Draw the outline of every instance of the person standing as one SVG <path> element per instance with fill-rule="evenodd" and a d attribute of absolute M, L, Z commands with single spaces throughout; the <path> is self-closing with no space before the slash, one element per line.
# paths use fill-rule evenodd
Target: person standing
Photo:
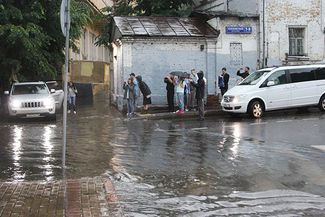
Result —
<path fill-rule="evenodd" d="M 179 109 L 175 112 L 178 114 L 184 114 L 184 94 L 185 82 L 183 77 L 179 77 L 175 79 L 176 93 L 178 105 Z"/>
<path fill-rule="evenodd" d="M 204 120 L 204 101 L 205 91 L 206 81 L 204 80 L 204 76 L 203 71 L 200 71 L 197 73 L 198 77 L 198 81 L 196 82 L 192 82 L 193 84 L 196 88 L 196 97 L 198 104 L 198 108 L 199 120 Z"/>
<path fill-rule="evenodd" d="M 190 108 L 191 110 L 196 109 L 197 104 L 196 101 L 196 87 L 192 84 L 194 83 L 190 82 L 190 100 L 189 98 L 190 104 Z M 194 68 L 193 70 L 192 68 L 191 72 L 191 76 L 195 77 L 195 79 L 197 75 Z M 192 80 L 191 77 L 190 80 Z M 197 81 L 196 79 L 195 81 Z"/>
<path fill-rule="evenodd" d="M 227 71 L 225 67 L 223 68 L 222 69 L 221 75 L 218 78 L 218 82 L 220 90 L 221 90 L 221 95 L 223 96 L 228 89 L 229 77 L 230 77 L 228 73 L 227 72 Z"/>
<path fill-rule="evenodd" d="M 237 72 L 237 76 L 243 77 L 241 78 L 244 79 L 249 76 L 250 72 L 250 69 L 247 65 L 244 69 L 244 72 L 241 73 L 242 68 L 240 68 Z"/>
<path fill-rule="evenodd" d="M 127 117 L 130 118 L 134 115 L 134 109 L 135 91 L 134 81 L 132 77 L 130 77 L 126 83 L 125 81 L 123 85 L 124 93 L 124 99 L 128 100 L 127 101 Z"/>
<path fill-rule="evenodd" d="M 190 105 L 190 95 L 191 91 L 190 78 L 190 74 L 187 74 L 187 76 L 184 81 L 185 81 L 184 92 L 184 108 L 186 112 L 189 111 Z"/>
<path fill-rule="evenodd" d="M 174 77 L 172 75 L 168 75 L 164 78 L 164 82 L 166 83 L 167 96 L 168 108 L 168 112 L 174 112 L 174 94 L 175 90 L 174 81 L 173 82 Z"/>
<path fill-rule="evenodd" d="M 136 78 L 135 73 L 131 73 L 130 76 L 133 80 L 134 90 L 135 97 L 133 103 L 134 101 L 133 109 L 134 107 L 134 111 L 136 110 L 137 106 L 137 99 L 139 95 L 139 89 L 138 82 Z M 134 114 L 135 113 L 131 114 L 134 115 Z"/>
<path fill-rule="evenodd" d="M 136 77 L 141 94 L 142 92 L 143 98 L 143 105 L 144 113 L 147 113 L 149 108 L 149 104 L 151 104 L 151 91 L 148 85 L 142 80 L 142 76 L 138 75 Z"/>
<path fill-rule="evenodd" d="M 67 92 L 68 100 L 68 113 L 72 112 L 71 111 L 72 108 L 75 115 L 76 113 L 76 96 L 78 92 L 73 82 L 69 81 L 71 82 L 68 82 L 68 94 Z"/>

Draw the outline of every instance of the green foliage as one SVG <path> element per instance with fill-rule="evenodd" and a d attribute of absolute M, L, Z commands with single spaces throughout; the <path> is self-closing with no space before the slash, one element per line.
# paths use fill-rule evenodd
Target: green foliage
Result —
<path fill-rule="evenodd" d="M 14 77 L 18 77 L 18 80 L 37 80 L 54 79 L 61 68 L 64 58 L 64 52 L 65 40 L 61 31 L 59 15 L 61 0 L 19 0 L 2 0 L 0 3 L 0 51 L 0 77 L 1 81 L 8 81 Z M 83 1 L 71 0 L 71 35 L 70 39 L 73 46 L 73 41 L 80 36 L 82 28 L 91 21 L 92 12 L 89 5 Z"/>
<path fill-rule="evenodd" d="M 189 16 L 192 11 L 193 0 L 118 0 L 113 7 L 108 7 L 103 10 L 103 15 L 100 19 L 106 20 L 107 24 L 102 30 L 102 33 L 98 39 L 97 44 L 100 45 L 108 45 L 110 41 L 110 31 L 112 27 L 112 17 L 115 16 L 175 16 L 180 17 Z"/>

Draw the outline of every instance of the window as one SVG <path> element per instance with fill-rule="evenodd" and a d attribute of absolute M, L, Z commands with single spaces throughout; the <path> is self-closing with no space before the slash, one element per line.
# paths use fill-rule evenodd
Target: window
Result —
<path fill-rule="evenodd" d="M 263 86 L 266 86 L 269 81 L 274 81 L 274 84 L 277 85 L 286 84 L 288 83 L 286 75 L 286 72 L 282 70 L 281 71 L 277 71 L 273 73 L 273 74 L 269 76 L 269 78 L 265 81 Z"/>
<path fill-rule="evenodd" d="M 315 80 L 315 76 L 314 72 L 315 68 L 305 68 L 303 69 L 293 69 L 289 70 L 290 74 L 291 80 L 294 84 L 294 82 L 299 82 L 310 81 Z"/>
<path fill-rule="evenodd" d="M 230 65 L 235 66 L 241 66 L 243 65 L 242 48 L 242 43 L 230 43 Z"/>
<path fill-rule="evenodd" d="M 289 28 L 289 55 L 292 56 L 304 56 L 304 47 L 305 29 L 303 28 Z"/>
<path fill-rule="evenodd" d="M 314 70 L 316 78 L 316 80 L 321 80 L 325 79 L 325 68 L 318 68 Z"/>

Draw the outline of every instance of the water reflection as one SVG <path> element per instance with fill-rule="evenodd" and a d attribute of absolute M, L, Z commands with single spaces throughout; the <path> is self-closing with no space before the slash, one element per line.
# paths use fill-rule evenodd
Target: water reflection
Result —
<path fill-rule="evenodd" d="M 53 166 L 51 162 L 53 159 L 53 155 L 52 157 L 53 151 L 53 144 L 51 140 L 53 135 L 53 128 L 55 128 L 55 125 L 49 125 L 51 126 L 46 126 L 44 127 L 43 138 L 43 143 L 42 143 L 44 150 L 44 155 L 43 159 L 44 163 L 44 167 L 43 167 L 45 171 L 44 172 L 46 180 L 48 181 L 53 179 Z"/>
<path fill-rule="evenodd" d="M 241 125 L 238 123 L 237 123 L 233 125 L 233 138 L 234 136 L 232 147 L 229 149 L 231 150 L 233 154 L 233 158 L 236 159 L 238 156 L 238 149 L 239 149 L 238 147 L 240 142 L 241 134 Z"/>
<path fill-rule="evenodd" d="M 13 164 L 14 168 L 13 169 L 14 173 L 13 176 L 15 180 L 20 180 L 24 179 L 25 175 L 25 174 L 21 172 L 21 165 L 20 163 L 22 151 L 22 141 L 21 143 L 22 138 L 22 134 L 23 130 L 22 127 L 19 127 L 15 125 L 13 131 L 13 141 L 12 146 L 13 160 Z"/>

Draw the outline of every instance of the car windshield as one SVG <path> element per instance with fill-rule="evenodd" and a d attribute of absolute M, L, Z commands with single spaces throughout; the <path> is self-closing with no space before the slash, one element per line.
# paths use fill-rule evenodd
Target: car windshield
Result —
<path fill-rule="evenodd" d="M 13 92 L 12 90 L 12 95 L 17 95 L 34 94 L 47 94 L 49 93 L 46 85 L 44 84 L 27 84 L 25 85 L 14 85 Z"/>
<path fill-rule="evenodd" d="M 254 85 L 258 83 L 261 79 L 264 76 L 271 71 L 262 70 L 264 71 L 257 71 L 252 73 L 245 79 L 241 82 L 240 81 L 239 85 Z"/>

